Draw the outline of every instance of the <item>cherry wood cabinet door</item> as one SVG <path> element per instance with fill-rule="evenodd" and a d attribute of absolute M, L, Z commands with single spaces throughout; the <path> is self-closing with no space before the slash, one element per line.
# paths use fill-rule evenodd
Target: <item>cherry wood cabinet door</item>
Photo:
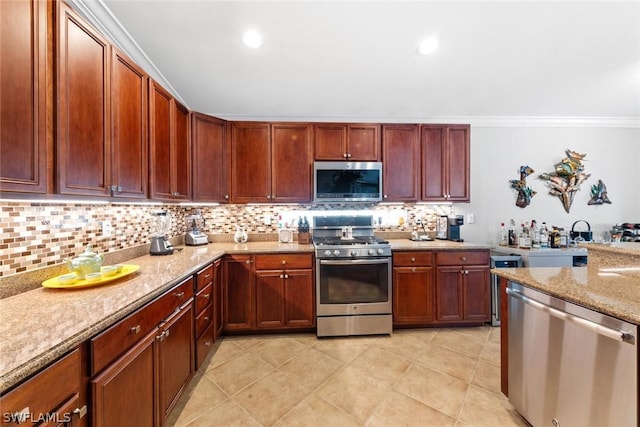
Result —
<path fill-rule="evenodd" d="M 193 192 L 192 197 L 194 201 L 217 202 L 229 202 L 228 173 L 227 126 L 226 121 L 199 113 L 192 113 L 192 146 L 193 154 L 192 158 L 193 172 Z"/>
<path fill-rule="evenodd" d="M 465 271 L 463 287 L 464 302 L 463 311 L 463 316 L 465 320 L 485 322 L 490 320 L 490 271 L 488 267 L 482 266 L 466 266 Z"/>
<path fill-rule="evenodd" d="M 354 161 L 376 161 L 380 160 L 380 125 L 376 124 L 349 124 L 347 127 L 347 160 Z"/>
<path fill-rule="evenodd" d="M 421 137 L 422 159 L 422 199 L 426 201 L 441 201 L 462 202 L 470 200 L 469 190 L 470 146 L 470 125 L 422 125 Z"/>
<path fill-rule="evenodd" d="M 46 193 L 48 182 L 46 142 L 47 93 L 46 87 L 47 7 L 50 3 L 43 0 L 32 1 L 0 1 L 0 39 L 2 43 L 0 51 L 0 62 L 2 66 L 2 78 L 0 82 L 0 103 L 2 111 L 0 115 L 0 191 Z"/>
<path fill-rule="evenodd" d="M 275 329 L 285 327 L 284 286 L 284 272 L 281 270 L 268 270 L 266 271 L 257 271 L 255 284 L 256 288 L 256 327 L 259 329 Z"/>
<path fill-rule="evenodd" d="M 328 123 L 326 124 L 314 124 L 315 159 L 324 161 L 337 160 L 345 160 L 347 151 L 347 131 L 345 125 Z"/>
<path fill-rule="evenodd" d="M 449 201 L 458 202 L 470 201 L 469 187 L 470 189 L 470 127 L 467 125 L 454 125 L 447 128 L 447 154 L 446 158 L 447 162 L 446 168 L 447 174 L 447 192 Z"/>
<path fill-rule="evenodd" d="M 224 257 L 223 273 L 224 277 L 224 331 L 245 330 L 251 330 L 255 324 L 254 317 L 255 306 L 254 283 L 254 275 L 252 267 L 253 261 L 251 256 L 233 255 Z"/>
<path fill-rule="evenodd" d="M 162 325 L 159 341 L 160 345 L 159 356 L 159 372 L 160 384 L 159 391 L 161 412 L 162 416 L 161 425 L 164 421 L 193 375 L 195 358 L 194 351 L 194 310 L 192 301 L 188 301 L 174 317 L 167 320 L 166 324 Z"/>
<path fill-rule="evenodd" d="M 214 328 L 215 332 L 214 337 L 215 340 L 222 335 L 224 324 L 224 292 L 223 287 L 222 264 L 222 260 L 219 259 L 214 262 L 213 267 L 214 274 L 213 287 L 213 292 Z"/>
<path fill-rule="evenodd" d="M 151 198 L 173 200 L 172 181 L 171 138 L 172 96 L 165 90 L 151 79 L 149 79 L 149 136 L 150 158 L 149 170 L 150 174 L 149 181 Z"/>
<path fill-rule="evenodd" d="M 421 177 L 420 144 L 419 125 L 384 125 L 382 129 L 383 191 L 384 201 L 399 202 L 411 202 L 419 200 L 420 196 L 419 190 Z"/>
<path fill-rule="evenodd" d="M 415 267 L 393 267 L 393 323 L 399 325 L 418 325 L 433 322 L 434 318 L 434 302 L 433 267 L 417 266 Z"/>
<path fill-rule="evenodd" d="M 301 269 L 299 270 L 285 270 L 285 276 L 283 286 L 284 296 L 284 320 L 285 326 L 290 328 L 301 327 L 311 327 L 315 326 L 315 291 L 313 269 Z"/>
<path fill-rule="evenodd" d="M 445 267 L 436 267 L 436 320 L 441 322 L 458 321 L 463 320 L 463 290 L 461 266 L 449 266 Z"/>
<path fill-rule="evenodd" d="M 272 124 L 271 149 L 272 156 L 271 175 L 272 201 L 280 203 L 310 202 L 312 197 L 312 172 L 313 162 L 312 129 L 310 124 Z"/>
<path fill-rule="evenodd" d="M 155 329 L 111 365 L 91 382 L 93 400 L 92 411 L 93 427 L 132 426 L 149 426 L 158 425 L 158 411 L 154 389 L 155 385 L 158 347 L 155 340 L 159 329 Z"/>
<path fill-rule="evenodd" d="M 189 200 L 191 196 L 191 142 L 189 130 L 189 110 L 184 106 L 174 100 L 173 101 L 174 108 L 173 113 L 173 119 L 172 123 L 174 127 L 173 138 L 171 145 L 173 162 L 172 167 L 174 179 L 173 190 L 174 200 Z"/>
<path fill-rule="evenodd" d="M 57 117 L 57 165 L 58 193 L 108 196 L 111 158 L 110 147 L 110 70 L 109 66 L 110 46 L 108 42 L 88 25 L 63 2 L 58 2 L 57 55 L 57 92 L 58 96 Z"/>
<path fill-rule="evenodd" d="M 134 198 L 146 198 L 148 183 L 148 141 L 147 136 L 148 96 L 148 76 L 143 70 L 116 48 L 112 48 L 111 73 L 111 106 L 112 156 L 113 160 L 112 164 L 111 195 L 119 197 Z"/>
<path fill-rule="evenodd" d="M 422 168 L 422 199 L 439 201 L 446 200 L 445 178 L 445 172 L 444 165 L 446 129 L 441 126 L 431 126 L 423 125 L 421 130 Z"/>
<path fill-rule="evenodd" d="M 232 124 L 231 135 L 231 195 L 232 203 L 272 202 L 270 172 L 271 157 L 270 142 L 270 124 L 258 122 L 238 122 Z"/>

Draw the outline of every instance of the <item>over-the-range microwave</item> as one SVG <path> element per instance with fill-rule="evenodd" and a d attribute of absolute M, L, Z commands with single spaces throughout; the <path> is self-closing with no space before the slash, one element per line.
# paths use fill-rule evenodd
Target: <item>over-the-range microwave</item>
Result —
<path fill-rule="evenodd" d="M 378 202 L 382 200 L 382 162 L 330 162 L 316 161 L 314 165 L 314 202 Z"/>

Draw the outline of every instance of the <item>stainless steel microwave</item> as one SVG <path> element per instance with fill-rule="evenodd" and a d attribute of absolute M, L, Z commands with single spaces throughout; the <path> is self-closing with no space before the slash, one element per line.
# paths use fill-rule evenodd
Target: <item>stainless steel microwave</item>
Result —
<path fill-rule="evenodd" d="M 382 162 L 341 162 L 314 162 L 314 202 L 378 202 L 382 200 Z"/>

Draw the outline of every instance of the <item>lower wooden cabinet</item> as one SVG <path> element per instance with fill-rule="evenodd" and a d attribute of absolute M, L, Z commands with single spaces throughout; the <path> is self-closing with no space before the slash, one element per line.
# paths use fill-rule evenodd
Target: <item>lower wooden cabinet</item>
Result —
<path fill-rule="evenodd" d="M 0 406 L 2 414 L 0 425 L 4 426 L 29 425 L 64 426 L 79 426 L 87 424 L 87 406 L 85 402 L 84 384 L 82 380 L 83 372 L 81 349 L 77 348 L 0 398 Z"/>
<path fill-rule="evenodd" d="M 303 328 L 315 327 L 315 300 L 313 266 L 313 258 L 311 254 L 266 254 L 251 256 L 227 256 L 224 262 L 225 308 L 224 321 L 224 331 L 246 331 Z"/>
<path fill-rule="evenodd" d="M 393 325 L 420 325 L 432 323 L 434 319 L 434 291 L 433 252 L 396 252 L 393 256 Z"/>

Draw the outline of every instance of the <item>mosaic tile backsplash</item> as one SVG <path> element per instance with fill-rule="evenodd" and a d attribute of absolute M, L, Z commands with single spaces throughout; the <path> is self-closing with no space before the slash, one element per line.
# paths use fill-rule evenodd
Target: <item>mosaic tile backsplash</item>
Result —
<path fill-rule="evenodd" d="M 90 243 L 95 251 L 106 253 L 149 244 L 154 225 L 153 214 L 157 211 L 166 211 L 172 218 L 169 237 L 183 236 L 187 228 L 186 217 L 194 214 L 196 208 L 200 210 L 206 221 L 205 232 L 213 237 L 230 240 L 238 225 L 243 226 L 250 236 L 257 234 L 271 235 L 276 241 L 277 231 L 281 226 L 296 226 L 299 217 L 306 216 L 311 224 L 313 216 L 336 213 L 353 214 L 372 214 L 378 231 L 413 231 L 417 226 L 416 219 L 421 219 L 429 231 L 435 231 L 435 220 L 438 215 L 451 213 L 452 205 L 410 204 L 388 205 L 351 205 L 347 204 L 299 205 L 242 205 L 190 206 L 171 204 L 156 205 L 148 204 L 96 204 L 0 201 L 0 277 L 12 275 L 62 263 L 64 259 L 81 253 Z"/>

